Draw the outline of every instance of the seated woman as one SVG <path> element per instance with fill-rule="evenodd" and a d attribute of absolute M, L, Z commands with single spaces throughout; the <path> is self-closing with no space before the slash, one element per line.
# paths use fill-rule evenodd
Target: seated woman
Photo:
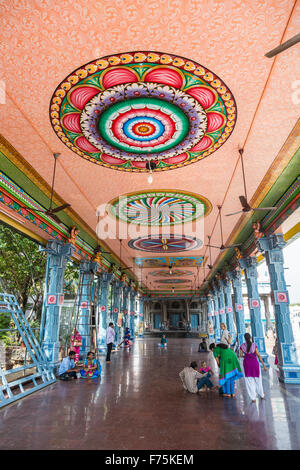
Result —
<path fill-rule="evenodd" d="M 167 347 L 167 339 L 165 334 L 163 334 L 161 338 L 161 342 L 159 344 L 160 347 L 165 348 Z"/>
<path fill-rule="evenodd" d="M 122 342 L 118 344 L 118 348 L 119 347 L 124 343 L 124 347 L 130 348 L 132 345 L 131 337 L 129 328 L 126 327 L 124 335 L 123 340 Z"/>
<path fill-rule="evenodd" d="M 101 373 L 101 366 L 99 361 L 95 358 L 95 354 L 94 353 L 90 351 L 87 355 L 87 359 L 84 361 L 83 365 L 83 369 L 80 370 L 81 378 L 95 378 L 100 377 Z"/>

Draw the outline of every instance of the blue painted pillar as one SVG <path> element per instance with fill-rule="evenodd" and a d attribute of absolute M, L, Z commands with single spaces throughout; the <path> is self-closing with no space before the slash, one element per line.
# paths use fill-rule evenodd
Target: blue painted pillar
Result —
<path fill-rule="evenodd" d="M 80 353 L 84 358 L 92 347 L 91 340 L 91 318 L 92 308 L 96 308 L 93 304 L 94 292 L 95 284 L 94 282 L 95 278 L 95 274 L 98 270 L 99 264 L 96 262 L 88 260 L 81 260 L 80 265 L 80 277 L 82 285 L 80 294 L 79 303 L 79 314 L 78 321 L 77 325 L 79 334 L 82 336 L 82 345 L 80 349 Z"/>
<path fill-rule="evenodd" d="M 125 284 L 123 287 L 123 295 L 122 304 L 123 322 L 123 326 L 124 328 L 129 327 L 129 300 L 130 302 L 129 296 L 131 289 L 131 287 Z"/>
<path fill-rule="evenodd" d="M 228 331 L 229 331 L 231 335 L 233 340 L 236 338 L 236 334 L 234 324 L 233 314 L 232 295 L 232 288 L 230 280 L 226 272 L 226 277 L 223 278 L 220 282 L 222 288 L 224 293 L 225 303 L 225 309 L 227 321 L 226 322 Z"/>
<path fill-rule="evenodd" d="M 137 295 L 137 291 L 132 288 L 131 287 L 130 298 L 130 323 L 129 325 L 131 337 L 133 340 L 135 337 L 135 300 Z"/>
<path fill-rule="evenodd" d="M 102 272 L 99 277 L 100 287 L 100 322 L 99 326 L 98 339 L 99 349 L 102 353 L 106 351 L 106 330 L 108 326 L 108 310 L 109 290 L 110 284 L 114 276 L 113 273 Z"/>
<path fill-rule="evenodd" d="M 228 326 L 226 322 L 225 303 L 224 293 L 223 290 L 221 280 L 215 282 L 215 287 L 217 292 L 219 303 L 219 315 L 220 323 L 223 323 Z"/>
<path fill-rule="evenodd" d="M 211 294 L 206 297 L 207 308 L 208 316 L 208 330 L 209 344 L 215 342 L 214 324 L 213 319 L 213 302 Z"/>
<path fill-rule="evenodd" d="M 282 234 L 273 234 L 268 237 L 264 237 L 257 240 L 259 248 L 263 253 L 267 263 L 270 279 L 272 291 L 272 301 L 274 305 L 275 313 L 276 329 L 278 341 L 278 357 L 280 376 L 279 381 L 287 383 L 293 383 L 300 384 L 300 368 L 290 319 L 289 302 L 289 298 L 285 280 L 283 264 L 284 262 L 282 249 L 285 245 L 284 239 Z"/>
<path fill-rule="evenodd" d="M 252 335 L 257 346 L 261 356 L 266 366 L 269 367 L 268 360 L 268 355 L 266 351 L 265 342 L 264 332 L 261 318 L 260 295 L 259 297 L 258 287 L 257 276 L 258 278 L 257 269 L 257 262 L 256 257 L 248 257 L 239 259 L 240 266 L 244 271 L 245 275 L 248 294 L 249 309 L 250 313 Z"/>
<path fill-rule="evenodd" d="M 120 316 L 119 316 L 121 312 L 121 296 L 122 292 L 123 282 L 118 279 L 116 279 L 113 284 L 113 297 L 112 314 L 115 331 L 115 344 L 118 344 L 120 342 L 121 334 L 121 323 Z"/>
<path fill-rule="evenodd" d="M 236 270 L 228 272 L 228 275 L 232 282 L 234 297 L 235 310 L 236 322 L 237 332 L 239 344 L 241 344 L 245 341 L 244 338 L 245 330 L 244 307 L 243 303 L 242 286 L 241 274 L 240 269 L 236 269 Z"/>
<path fill-rule="evenodd" d="M 143 337 L 144 328 L 144 324 L 143 320 L 144 316 L 144 301 L 145 299 L 142 295 L 139 299 L 139 307 L 138 326 L 138 333 L 139 337 Z"/>
<path fill-rule="evenodd" d="M 73 245 L 55 240 L 49 240 L 45 250 L 48 254 L 48 287 L 44 294 L 47 297 L 44 299 L 45 311 L 45 326 L 44 335 L 42 339 L 42 347 L 50 364 L 54 369 L 57 367 L 59 358 L 59 332 L 60 310 L 63 303 L 63 290 L 64 274 L 67 262 L 72 256 L 74 249 Z"/>
<path fill-rule="evenodd" d="M 215 337 L 216 343 L 219 343 L 220 342 L 221 334 L 220 328 L 219 309 L 219 302 L 218 298 L 217 291 L 214 287 L 212 291 L 212 292 L 214 311 L 214 321 Z"/>

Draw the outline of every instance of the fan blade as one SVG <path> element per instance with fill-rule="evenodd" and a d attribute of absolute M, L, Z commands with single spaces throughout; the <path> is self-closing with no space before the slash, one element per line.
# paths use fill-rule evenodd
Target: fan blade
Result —
<path fill-rule="evenodd" d="M 40 212 L 45 213 L 48 211 L 46 210 L 31 208 L 29 208 L 29 210 L 36 212 Z"/>
<path fill-rule="evenodd" d="M 210 270 L 211 268 L 212 270 L 213 266 L 209 264 L 207 265 Z"/>
<path fill-rule="evenodd" d="M 246 196 L 239 196 L 239 199 L 244 210 L 245 209 L 247 211 L 249 210 L 250 212 L 251 208 L 248 203 L 245 197 Z"/>
<path fill-rule="evenodd" d="M 300 42 L 300 34 L 297 34 L 291 38 L 273 49 L 265 54 L 266 57 L 271 58 L 287 49 Z"/>
<path fill-rule="evenodd" d="M 66 208 L 70 207 L 71 205 L 67 203 L 64 204 L 51 210 L 51 213 L 56 213 L 60 211 L 65 209 Z"/>
<path fill-rule="evenodd" d="M 220 249 L 220 247 L 219 246 L 209 245 L 204 245 L 206 246 L 215 248 Z"/>
<path fill-rule="evenodd" d="M 231 216 L 244 212 L 244 210 L 239 210 L 241 211 L 233 212 L 235 213 L 225 214 L 225 216 Z"/>
<path fill-rule="evenodd" d="M 252 208 L 253 211 L 257 211 L 270 210 L 275 210 L 278 208 L 276 207 L 261 207 L 257 208 Z"/>
<path fill-rule="evenodd" d="M 126 268 L 121 268 L 121 271 L 124 271 L 129 269 L 133 269 L 133 267 L 124 267 Z"/>
<path fill-rule="evenodd" d="M 48 212 L 47 210 L 46 215 L 47 215 L 51 218 L 56 222 L 59 224 L 61 223 L 60 219 L 54 214 L 51 213 L 53 212 Z"/>

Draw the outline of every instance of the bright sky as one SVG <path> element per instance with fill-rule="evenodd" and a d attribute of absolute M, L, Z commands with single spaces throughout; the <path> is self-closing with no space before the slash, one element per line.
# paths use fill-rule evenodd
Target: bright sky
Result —
<path fill-rule="evenodd" d="M 285 275 L 286 283 L 291 286 L 288 287 L 289 295 L 291 304 L 296 303 L 300 303 L 300 237 L 292 242 L 288 246 L 284 248 L 283 252 L 284 256 L 284 266 L 290 268 L 285 270 Z"/>

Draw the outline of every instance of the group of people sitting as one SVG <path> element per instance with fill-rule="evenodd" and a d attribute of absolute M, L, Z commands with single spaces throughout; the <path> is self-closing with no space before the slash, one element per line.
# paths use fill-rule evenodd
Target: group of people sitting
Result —
<path fill-rule="evenodd" d="M 231 342 L 230 335 L 225 324 L 221 324 L 221 328 L 223 332 L 220 343 L 216 345 L 215 343 L 210 344 L 207 362 L 202 361 L 200 371 L 197 370 L 197 361 L 192 361 L 189 367 L 186 367 L 179 373 L 184 389 L 192 393 L 199 393 L 201 389 L 218 390 L 221 396 L 235 398 L 235 384 L 238 379 L 245 378 L 245 382 L 246 390 L 252 402 L 255 402 L 257 395 L 264 399 L 264 393 L 262 383 L 262 376 L 258 360 L 262 365 L 265 372 L 266 367 L 260 355 L 256 344 L 252 341 L 249 333 L 244 334 L 245 342 L 239 347 L 239 355 L 243 360 L 244 373 L 243 375 L 237 355 L 230 347 Z M 200 347 L 202 343 L 200 342 L 199 351 L 205 349 Z"/>
<path fill-rule="evenodd" d="M 77 375 L 81 378 L 96 378 L 101 376 L 101 366 L 99 361 L 96 357 L 94 352 L 89 351 L 85 360 L 80 364 L 79 359 L 80 348 L 82 345 L 82 338 L 77 329 L 71 337 L 71 346 L 69 354 L 62 361 L 59 368 L 58 375 L 61 380 L 68 380 L 77 379 Z M 107 351 L 106 362 L 110 362 L 110 356 L 114 343 L 115 334 L 114 330 L 114 326 L 112 322 L 110 322 L 106 335 Z M 119 348 L 123 343 L 125 348 L 130 348 L 132 344 L 129 328 L 125 328 L 125 331 L 122 342 L 118 344 Z"/>
<path fill-rule="evenodd" d="M 99 360 L 95 356 L 94 352 L 90 351 L 88 352 L 87 357 L 81 365 L 79 362 L 75 362 L 76 358 L 76 351 L 70 351 L 68 356 L 62 360 L 59 369 L 58 373 L 59 379 L 66 381 L 67 380 L 77 379 L 77 374 L 80 374 L 80 378 L 95 378 L 100 377 L 101 373 L 101 366 Z"/>

